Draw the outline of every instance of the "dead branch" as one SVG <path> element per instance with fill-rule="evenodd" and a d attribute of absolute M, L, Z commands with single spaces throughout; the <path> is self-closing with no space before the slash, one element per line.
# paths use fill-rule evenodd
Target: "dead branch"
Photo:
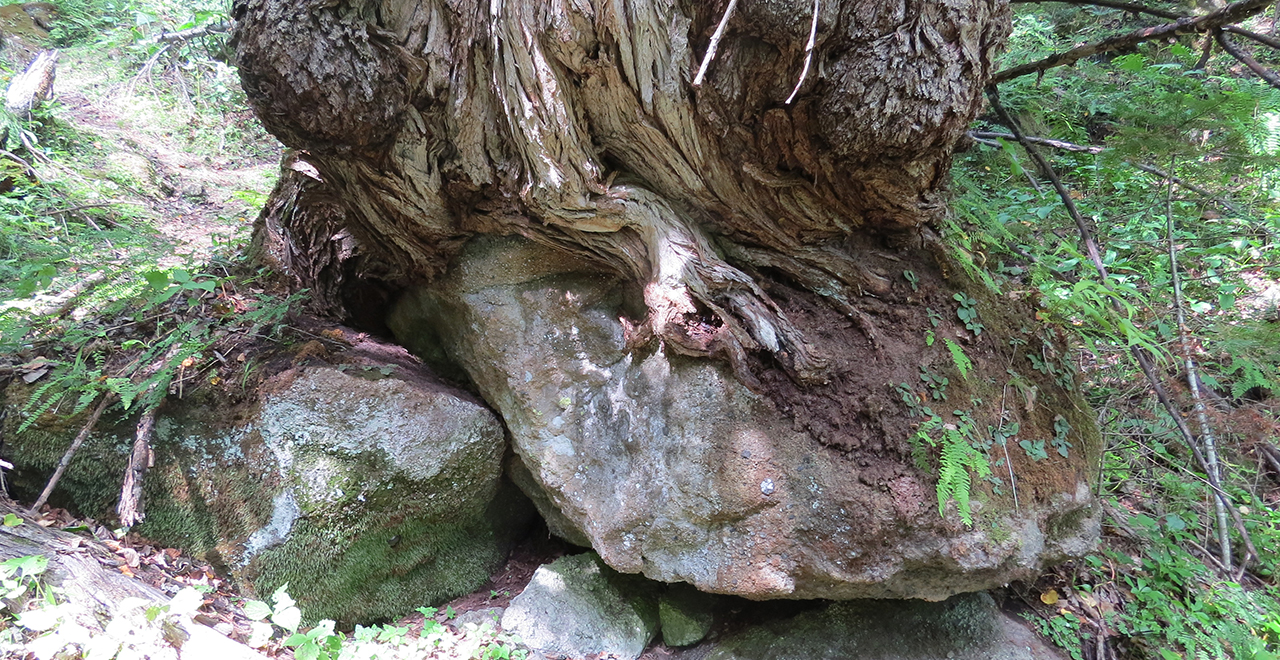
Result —
<path fill-rule="evenodd" d="M 0 156 L 10 159 L 23 167 L 25 175 L 34 182 L 39 182 L 40 178 L 36 171 L 27 161 L 16 155 L 6 150 L 0 149 Z"/>
<path fill-rule="evenodd" d="M 692 84 L 695 88 L 701 86 L 710 65 L 715 56 L 727 25 L 735 10 L 739 0 L 730 0 L 723 16 L 711 38 L 709 45 L 701 64 Z"/>
<path fill-rule="evenodd" d="M 157 406 L 148 409 L 142 416 L 136 427 L 135 439 L 123 482 L 120 500 L 117 509 L 122 526 L 131 527 L 143 521 L 145 517 L 141 499 L 143 482 L 146 472 L 153 464 L 150 441 L 154 428 Z"/>
<path fill-rule="evenodd" d="M 1167 180 L 1171 180 L 1178 186 L 1195 193 L 1237 214 L 1244 215 L 1243 211 L 1231 202 L 1198 185 L 1180 177 L 1173 176 L 1161 169 L 1147 164 L 1130 161 L 1124 161 L 1128 165 Z M 1067 151 L 1099 154 L 1106 151 L 1106 147 L 1091 145 L 1081 145 L 1060 140 L 1031 136 L 1023 136 L 1029 143 L 1043 146 L 1047 146 Z M 1017 140 L 1013 134 L 989 131 L 971 131 L 967 134 L 976 141 L 996 147 L 1000 144 L 990 141 L 996 139 Z"/>
<path fill-rule="evenodd" d="M 1178 332 L 1187 374 L 1187 380 L 1199 426 L 1211 481 L 1220 481 L 1220 470 L 1213 431 L 1208 420 L 1203 399 L 1200 393 L 1200 382 L 1187 332 L 1180 277 L 1177 261 L 1177 251 L 1175 239 L 1175 223 L 1173 213 L 1173 182 L 1171 178 L 1167 185 L 1166 206 L 1166 218 L 1168 238 L 1168 249 L 1174 294 L 1174 302 Z M 1222 499 L 1214 497 L 1221 563 L 1225 573 L 1232 572 L 1232 558 L 1227 517 Z M 1171 161 L 1170 172 L 1176 171 L 1175 164 Z"/>
<path fill-rule="evenodd" d="M 1224 31 L 1256 41 L 1275 49 L 1280 49 L 1280 40 L 1270 36 L 1264 35 L 1233 25 L 1227 25 L 1220 28 Z"/>
<path fill-rule="evenodd" d="M 1029 136 L 1024 136 L 1027 141 L 1033 144 L 1052 147 L 1066 151 L 1091 153 L 1098 154 L 1106 150 L 1106 147 L 1090 145 L 1082 145 L 1054 139 Z M 988 131 L 970 131 L 969 135 L 975 139 L 996 140 L 994 139 L 1016 140 L 1014 134 Z"/>
<path fill-rule="evenodd" d="M 1223 50 L 1250 69 L 1253 73 L 1275 88 L 1280 89 L 1280 76 L 1263 66 L 1247 53 L 1229 41 L 1223 32 L 1218 31 L 1215 36 L 1217 41 Z"/>
<path fill-rule="evenodd" d="M 154 39 L 153 43 L 179 43 L 204 36 L 223 33 L 227 32 L 231 26 L 229 22 L 220 22 L 210 25 L 172 32 L 163 32 Z"/>
<path fill-rule="evenodd" d="M 1233 521 L 1246 546 L 1248 553 L 1241 563 L 1245 565 L 1259 556 L 1248 531 L 1239 513 L 1232 504 L 1216 475 L 1208 469 L 1209 463 L 1191 431 L 1182 418 L 1180 411 L 1166 391 L 1154 361 L 1149 353 L 1141 347 L 1133 345 L 1129 349 L 1159 401 L 1175 424 L 1180 434 L 1207 476 L 1211 490 L 1231 515 Z M 1108 272 L 1093 234 L 1075 204 L 1069 192 L 1047 160 L 1034 145 L 1027 141 L 1018 123 L 1001 104 L 997 86 L 991 83 L 986 90 L 993 109 L 1028 153 L 1048 174 L 1066 209 L 1076 225 L 1091 261 L 1100 278 L 1101 285 L 1114 294 Z M 1115 308 L 1120 309 L 1118 297 L 1113 295 L 1110 301 Z"/>
<path fill-rule="evenodd" d="M 46 486 L 31 508 L 31 515 L 39 517 L 39 509 L 47 502 L 48 498 L 68 467 L 74 455 L 89 436 L 100 417 L 113 399 L 114 395 L 109 393 L 102 396 L 92 413 L 58 464 Z"/>
<path fill-rule="evenodd" d="M 1065 4 L 1103 7 L 1123 10 L 1135 14 L 1146 14 L 1168 19 L 1175 20 L 1185 17 L 1184 14 L 1139 4 L 1109 0 L 1010 0 L 1010 4 L 1041 4 L 1047 2 L 1057 2 Z"/>
<path fill-rule="evenodd" d="M 1034 73 L 1040 73 L 1055 67 L 1071 65 L 1083 58 L 1134 46 L 1142 42 L 1187 34 L 1212 31 L 1230 23 L 1234 23 L 1260 12 L 1270 6 L 1274 0 L 1242 0 L 1217 11 L 1197 17 L 1182 17 L 1171 23 L 1145 28 L 1074 48 L 1070 50 L 1052 55 L 1039 61 L 1028 63 L 998 72 L 989 81 L 996 84 Z"/>

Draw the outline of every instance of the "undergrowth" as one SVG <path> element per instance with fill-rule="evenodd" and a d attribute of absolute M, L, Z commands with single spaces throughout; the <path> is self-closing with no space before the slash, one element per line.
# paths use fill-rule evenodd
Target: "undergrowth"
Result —
<path fill-rule="evenodd" d="M 997 291 L 1037 297 L 1043 318 L 1075 333 L 1074 359 L 1107 441 L 1098 492 L 1104 518 L 1104 542 L 1094 554 L 1010 589 L 1026 603 L 1026 616 L 1076 660 L 1112 658 L 1275 658 L 1280 652 L 1280 595 L 1276 576 L 1280 531 L 1280 450 L 1280 314 L 1280 91 L 1249 77 L 1220 52 L 1199 70 L 1200 37 L 1185 37 L 1169 42 L 1147 43 L 1120 55 L 1101 56 L 1000 85 L 1001 97 L 1030 135 L 1078 144 L 1078 150 L 1042 148 L 1096 235 L 1110 280 L 1101 282 L 1061 199 L 1021 146 L 1007 136 L 994 114 L 982 117 L 972 129 L 986 132 L 956 163 L 953 173 L 958 202 L 945 230 L 947 241 L 972 274 Z M 1153 21 L 1097 7 L 1015 5 L 1015 30 L 1006 64 L 1029 61 Z M 1164 383 L 1198 440 L 1208 431 L 1217 439 L 1224 488 L 1240 525 L 1229 525 L 1230 569 L 1223 565 L 1210 484 L 1166 409 L 1156 403 L 1129 353 L 1134 346 L 1154 355 Z M 1184 351 L 1174 303 L 1170 243 L 1176 252 L 1190 356 Z M 1187 381 L 1188 356 L 1202 380 L 1207 428 L 1199 428 Z M 1071 447 L 1020 442 L 1032 458 Z"/>

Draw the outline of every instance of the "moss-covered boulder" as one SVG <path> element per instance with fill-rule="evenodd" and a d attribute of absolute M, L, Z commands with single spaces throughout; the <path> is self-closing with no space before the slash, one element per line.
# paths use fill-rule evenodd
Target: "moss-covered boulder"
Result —
<path fill-rule="evenodd" d="M 136 531 L 158 542 L 182 547 L 208 558 L 243 585 L 266 595 L 285 582 L 309 619 L 330 618 L 347 623 L 386 619 L 472 591 L 485 582 L 532 516 L 532 507 L 502 475 L 505 434 L 496 416 L 469 396 L 445 386 L 396 348 L 355 348 L 327 363 L 308 366 L 289 365 L 264 381 L 252 402 L 229 408 L 207 400 L 173 401 L 158 417 L 153 444 L 157 461 L 146 477 L 146 520 Z M 87 515 L 105 516 L 114 506 L 129 444 L 127 423 L 117 430 L 105 429 L 87 442 L 59 488 Z M 6 454 L 28 474 L 49 472 L 74 431 L 65 424 L 10 434 Z"/>

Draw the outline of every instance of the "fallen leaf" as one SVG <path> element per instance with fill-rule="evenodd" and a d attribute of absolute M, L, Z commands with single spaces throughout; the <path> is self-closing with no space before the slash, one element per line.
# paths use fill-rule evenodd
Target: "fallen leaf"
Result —
<path fill-rule="evenodd" d="M 1051 590 L 1041 593 L 1040 600 L 1047 605 L 1054 605 L 1059 601 L 1060 597 L 1056 590 L 1051 589 Z"/>

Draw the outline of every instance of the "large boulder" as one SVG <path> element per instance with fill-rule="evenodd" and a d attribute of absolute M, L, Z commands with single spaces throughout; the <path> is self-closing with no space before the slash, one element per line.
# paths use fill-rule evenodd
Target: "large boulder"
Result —
<path fill-rule="evenodd" d="M 285 584 L 310 619 L 330 618 L 346 623 L 384 620 L 473 591 L 485 582 L 533 516 L 532 506 L 501 474 L 506 437 L 498 418 L 467 394 L 444 385 L 401 349 L 365 342 L 326 361 L 304 356 L 278 366 L 248 402 L 230 408 L 209 395 L 171 402 L 157 418 L 153 443 L 157 463 L 146 475 L 144 502 L 148 516 L 136 531 L 151 539 L 200 554 L 262 596 Z M 60 490 L 88 515 L 110 516 L 131 441 L 126 426 L 93 434 L 61 482 Z M 69 429 L 36 427 L 7 437 L 6 455 L 26 473 L 47 473 L 67 445 Z"/>
<path fill-rule="evenodd" d="M 657 341 L 634 341 L 641 293 L 566 253 L 519 238 L 482 238 L 469 244 L 442 280 L 406 294 L 388 320 L 400 343 L 426 358 L 453 360 L 504 418 L 523 466 L 517 479 L 563 537 L 591 545 L 612 568 L 668 582 L 688 582 L 703 591 L 754 598 L 919 598 L 937 600 L 1035 575 L 1044 563 L 1086 551 L 1098 534 L 1089 487 L 1099 453 L 1097 428 L 1079 397 L 1032 368 L 1035 362 L 1015 350 L 1028 343 L 1047 357 L 1055 348 L 1017 320 L 1002 321 L 1001 307 L 1015 307 L 974 287 L 966 305 L 983 311 L 986 334 L 974 338 L 954 314 L 939 314 L 932 329 L 922 307 L 956 310 L 951 291 L 895 294 L 905 303 L 884 313 L 889 322 L 919 324 L 918 332 L 895 332 L 872 347 L 843 316 L 810 334 L 830 334 L 849 346 L 839 382 L 791 390 L 775 368 L 756 391 L 743 385 L 726 362 L 681 356 Z M 1034 458 L 1016 444 L 978 446 L 996 470 L 989 480 L 972 479 L 972 525 L 963 524 L 953 502 L 941 517 L 936 492 L 936 456 L 915 434 L 923 408 L 916 393 L 942 392 L 951 398 L 934 405 L 943 413 L 974 406 L 968 423 L 982 430 L 999 414 L 1022 423 L 1018 438 L 1066 440 L 1062 452 Z M 942 341 L 925 341 L 936 334 L 984 359 L 962 379 Z M 921 381 L 921 375 L 951 373 L 949 395 L 942 384 Z M 1071 375 L 1051 363 L 1059 382 Z M 1022 372 L 1011 385 L 1008 366 Z M 1017 484 L 1010 489 L 1007 472 L 1016 472 Z"/>

